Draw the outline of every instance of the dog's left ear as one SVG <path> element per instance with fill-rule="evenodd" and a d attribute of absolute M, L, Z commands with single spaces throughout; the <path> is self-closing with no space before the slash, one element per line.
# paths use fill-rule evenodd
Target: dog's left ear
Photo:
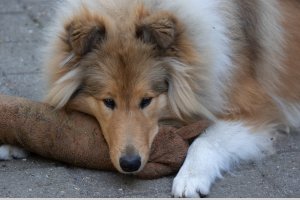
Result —
<path fill-rule="evenodd" d="M 160 13 L 148 16 L 141 20 L 141 23 L 137 25 L 136 32 L 136 36 L 146 43 L 150 43 L 157 46 L 160 49 L 165 50 L 163 49 L 168 49 L 174 42 L 176 38 L 177 32 L 177 21 L 175 17 L 168 13 L 164 12 Z"/>
<path fill-rule="evenodd" d="M 72 50 L 76 55 L 83 56 L 89 52 L 102 42 L 105 38 L 106 36 L 106 32 L 104 24 L 102 20 L 97 19 L 93 19 L 90 17 L 91 19 L 82 20 L 80 19 L 76 19 L 71 22 L 67 27 L 66 25 L 66 30 L 68 35 L 68 39 L 67 40 Z"/>

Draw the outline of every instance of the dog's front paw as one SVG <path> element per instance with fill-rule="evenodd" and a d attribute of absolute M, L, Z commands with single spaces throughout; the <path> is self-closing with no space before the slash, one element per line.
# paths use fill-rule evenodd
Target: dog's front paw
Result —
<path fill-rule="evenodd" d="M 207 177 L 195 174 L 189 171 L 183 171 L 181 170 L 175 178 L 173 182 L 172 193 L 173 196 L 179 198 L 177 197 L 182 197 L 195 198 L 204 197 L 208 195 L 211 183 Z"/>
<path fill-rule="evenodd" d="M 21 148 L 9 145 L 0 145 L 0 160 L 5 160 L 20 159 L 24 158 L 28 156 L 28 153 L 22 149 Z"/>

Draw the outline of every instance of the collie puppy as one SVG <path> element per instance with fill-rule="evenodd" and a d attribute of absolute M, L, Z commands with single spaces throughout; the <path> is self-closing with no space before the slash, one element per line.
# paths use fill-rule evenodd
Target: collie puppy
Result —
<path fill-rule="evenodd" d="M 197 197 L 208 194 L 213 181 L 238 162 L 258 158 L 272 150 L 272 143 L 277 127 L 284 125 L 299 127 L 300 120 L 300 2 L 296 0 L 276 1 L 272 0 L 140 0 L 66 0 L 58 5 L 57 14 L 48 32 L 45 56 L 46 74 L 48 78 L 49 89 L 46 101 L 58 109 L 65 108 L 82 111 L 92 115 L 97 119 L 109 146 L 111 161 L 121 173 L 135 173 L 141 170 L 147 161 L 152 142 L 157 133 L 160 122 L 164 120 L 174 120 L 187 125 L 204 117 L 214 122 L 191 146 L 186 159 L 173 183 L 172 194 L 176 197 Z"/>

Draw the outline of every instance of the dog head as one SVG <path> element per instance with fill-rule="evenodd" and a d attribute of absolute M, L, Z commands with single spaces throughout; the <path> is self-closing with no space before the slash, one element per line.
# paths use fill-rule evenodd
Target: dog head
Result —
<path fill-rule="evenodd" d="M 148 159 L 152 142 L 158 131 L 158 122 L 169 109 L 179 118 L 186 112 L 193 113 L 192 107 L 188 108 L 195 100 L 189 78 L 185 70 L 197 60 L 193 46 L 187 39 L 184 32 L 184 28 L 172 14 L 165 12 L 149 13 L 143 7 L 139 7 L 129 16 L 127 21 L 122 21 L 114 18 L 93 13 L 83 8 L 78 15 L 74 16 L 67 22 L 57 41 L 53 42 L 52 57 L 49 66 L 50 86 L 47 101 L 58 108 L 68 105 L 72 108 L 95 116 L 99 122 L 104 136 L 109 146 L 111 159 L 115 167 L 121 172 L 128 173 L 137 172 L 142 169 Z"/>

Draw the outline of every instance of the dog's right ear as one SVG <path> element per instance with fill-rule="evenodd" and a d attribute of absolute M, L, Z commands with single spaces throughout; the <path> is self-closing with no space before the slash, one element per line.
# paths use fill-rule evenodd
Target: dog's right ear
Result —
<path fill-rule="evenodd" d="M 174 43 L 176 39 L 177 31 L 178 26 L 177 21 L 174 16 L 166 12 L 162 12 L 160 13 L 156 13 L 156 14 L 145 17 L 137 26 L 136 31 L 136 36 L 144 42 L 146 43 L 150 43 L 163 50 L 167 49 Z"/>
<path fill-rule="evenodd" d="M 89 19 L 90 17 L 86 19 L 72 19 L 74 20 L 65 27 L 65 28 L 67 32 L 67 42 L 69 45 L 71 50 L 78 56 L 83 56 L 90 52 L 93 49 L 103 42 L 106 36 L 106 31 L 104 23 L 102 19 Z"/>

